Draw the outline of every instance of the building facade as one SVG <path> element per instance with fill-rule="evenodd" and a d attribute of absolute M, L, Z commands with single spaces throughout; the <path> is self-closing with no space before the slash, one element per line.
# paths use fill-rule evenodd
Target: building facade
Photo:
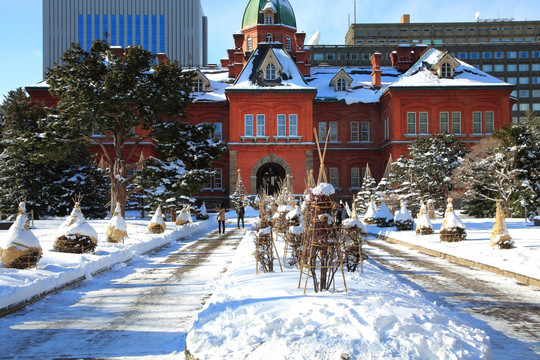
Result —
<path fill-rule="evenodd" d="M 52 66 L 70 46 L 74 42 L 78 42 L 84 50 L 88 51 L 93 40 L 102 39 L 114 46 L 125 48 L 134 45 L 139 45 L 154 53 L 166 53 L 170 59 L 177 60 L 184 66 L 205 66 L 207 62 L 207 19 L 204 15 L 200 0 L 69 0 L 43 0 L 43 66 L 44 70 Z"/>
<path fill-rule="evenodd" d="M 452 133 L 470 147 L 495 130 L 511 123 L 514 85 L 500 80 L 464 62 L 449 52 L 425 46 L 402 44 L 389 53 L 389 64 L 385 66 L 385 54 L 373 51 L 367 65 L 335 66 L 312 66 L 309 61 L 312 50 L 304 46 L 305 34 L 297 31 L 294 13 L 287 0 L 249 0 L 240 32 L 233 34 L 233 48 L 229 49 L 219 68 L 196 69 L 191 102 L 182 120 L 195 124 L 205 122 L 215 124 L 214 136 L 225 141 L 229 149 L 212 165 L 216 175 L 194 195 L 209 205 L 226 200 L 235 191 L 238 170 L 249 194 L 274 193 L 288 176 L 295 194 L 303 194 L 310 171 L 318 179 L 321 166 L 319 147 L 327 146 L 324 156 L 324 177 L 335 187 L 337 198 L 349 199 L 360 190 L 364 173 L 368 165 L 377 182 L 381 179 L 390 160 L 406 154 L 409 145 L 415 140 L 441 132 Z M 35 101 L 53 101 L 48 93 L 46 83 L 26 88 Z"/>
<path fill-rule="evenodd" d="M 454 56 L 502 80 L 515 85 L 513 95 L 516 99 L 513 109 L 513 121 L 517 122 L 527 110 L 540 111 L 540 21 L 484 20 L 473 22 L 425 23 L 411 23 L 408 15 L 404 15 L 399 23 L 351 24 L 345 38 L 345 45 L 333 46 L 313 46 L 311 62 L 315 66 L 322 64 L 338 66 L 368 65 L 371 54 L 377 51 L 384 54 L 383 65 L 391 65 L 390 55 L 399 44 L 408 44 L 433 46 L 439 49 L 448 51 Z"/>

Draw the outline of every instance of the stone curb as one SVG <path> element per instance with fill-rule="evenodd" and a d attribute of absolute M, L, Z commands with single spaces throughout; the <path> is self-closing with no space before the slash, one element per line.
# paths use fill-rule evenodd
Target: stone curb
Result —
<path fill-rule="evenodd" d="M 493 266 L 447 254 L 428 248 L 389 237 L 384 235 L 376 234 L 369 234 L 377 237 L 378 239 L 382 239 L 390 243 L 402 245 L 414 249 L 431 256 L 446 259 L 454 263 L 479 269 L 486 271 L 509 278 L 514 279 L 523 284 L 540 288 L 540 279 L 533 278 L 510 271 L 501 269 Z"/>

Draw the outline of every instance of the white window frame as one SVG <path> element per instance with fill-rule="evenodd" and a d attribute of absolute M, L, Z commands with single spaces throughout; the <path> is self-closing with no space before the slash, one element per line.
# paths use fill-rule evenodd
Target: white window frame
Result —
<path fill-rule="evenodd" d="M 419 112 L 418 122 L 419 124 L 419 129 L 418 133 L 421 134 L 429 134 L 429 121 L 428 112 Z"/>
<path fill-rule="evenodd" d="M 319 122 L 318 126 L 319 136 L 319 142 L 324 142 L 326 138 L 327 132 L 327 123 L 325 122 Z"/>
<path fill-rule="evenodd" d="M 494 130 L 494 112 L 490 111 L 489 111 L 485 112 L 484 120 L 485 122 L 485 133 L 488 134 L 492 134 Z"/>
<path fill-rule="evenodd" d="M 441 78 L 452 78 L 453 74 L 453 70 L 451 65 L 448 63 L 446 62 L 442 64 L 441 69 Z"/>
<path fill-rule="evenodd" d="M 330 184 L 336 188 L 340 187 L 339 186 L 339 178 L 338 176 L 339 172 L 337 167 L 330 167 L 329 170 L 329 175 L 328 179 L 329 183 Z"/>
<path fill-rule="evenodd" d="M 204 92 L 204 83 L 202 79 L 200 78 L 196 78 L 194 81 L 192 89 L 192 92 Z"/>
<path fill-rule="evenodd" d="M 212 188 L 219 189 L 223 188 L 222 175 L 223 172 L 221 168 L 216 168 L 212 170 L 216 171 L 212 179 L 213 181 Z"/>
<path fill-rule="evenodd" d="M 298 115 L 296 114 L 290 114 L 289 117 L 289 136 L 298 136 Z"/>
<path fill-rule="evenodd" d="M 265 79 L 268 80 L 276 80 L 277 76 L 277 72 L 276 67 L 273 63 L 269 62 L 265 69 Z"/>
<path fill-rule="evenodd" d="M 250 51 L 253 49 L 253 40 L 251 35 L 248 35 L 246 43 L 247 43 L 247 50 Z"/>
<path fill-rule="evenodd" d="M 361 124 L 361 141 L 364 142 L 369 142 L 370 140 L 370 122 L 366 121 L 363 121 Z"/>
<path fill-rule="evenodd" d="M 291 38 L 288 34 L 286 37 L 286 50 L 291 51 L 292 49 L 292 45 Z"/>
<path fill-rule="evenodd" d="M 351 143 L 352 142 L 359 142 L 360 140 L 360 135 L 359 122 L 357 121 L 351 121 L 350 126 Z"/>
<path fill-rule="evenodd" d="M 286 135 L 286 115 L 284 114 L 278 114 L 277 117 L 277 136 L 280 137 L 285 137 Z"/>
<path fill-rule="evenodd" d="M 462 129 L 461 128 L 461 112 L 452 112 L 452 117 L 451 121 L 452 133 L 457 134 L 461 134 Z"/>
<path fill-rule="evenodd" d="M 330 131 L 329 138 L 329 142 L 338 142 L 338 125 L 337 121 L 332 121 L 330 122 L 329 123 L 329 127 Z"/>
<path fill-rule="evenodd" d="M 360 169 L 357 167 L 352 167 L 351 170 L 351 188 L 360 188 Z"/>
<path fill-rule="evenodd" d="M 414 112 L 408 112 L 407 115 L 407 134 L 416 134 L 416 113 Z"/>
<path fill-rule="evenodd" d="M 473 134 L 482 134 L 482 112 L 478 111 L 474 111 L 472 115 L 472 122 Z"/>
<path fill-rule="evenodd" d="M 266 36 L 266 42 L 269 43 L 273 42 L 273 35 L 271 33 L 267 33 Z"/>
<path fill-rule="evenodd" d="M 244 135 L 247 137 L 253 137 L 254 135 L 254 118 L 253 114 L 246 114 L 244 117 Z"/>
<path fill-rule="evenodd" d="M 256 132 L 257 130 L 256 136 L 259 137 L 264 137 L 265 135 L 265 115 L 263 114 L 257 114 L 256 117 Z"/>
<path fill-rule="evenodd" d="M 347 83 L 345 79 L 341 78 L 339 78 L 336 82 L 336 91 L 339 92 L 343 92 L 347 91 Z"/>
<path fill-rule="evenodd" d="M 439 116 L 440 126 L 440 133 L 446 132 L 447 133 L 451 132 L 450 131 L 449 113 L 447 112 L 440 112 Z"/>

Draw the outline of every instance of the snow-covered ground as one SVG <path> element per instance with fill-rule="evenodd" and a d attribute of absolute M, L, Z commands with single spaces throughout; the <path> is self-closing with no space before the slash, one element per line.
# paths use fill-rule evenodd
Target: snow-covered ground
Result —
<path fill-rule="evenodd" d="M 396 227 L 386 228 L 379 228 L 375 226 L 366 226 L 368 232 L 389 237 L 443 253 L 470 260 L 540 280 L 540 227 L 534 227 L 531 222 L 527 222 L 523 219 L 506 219 L 507 230 L 515 245 L 512 249 L 499 249 L 490 247 L 490 234 L 494 224 L 494 219 L 463 219 L 466 227 L 467 237 L 465 241 L 451 243 L 447 242 L 441 242 L 438 233 L 443 219 L 432 220 L 434 231 L 433 235 L 418 235 L 413 231 L 396 231 Z"/>
<path fill-rule="evenodd" d="M 364 263 L 364 272 L 346 273 L 347 293 L 341 275 L 337 274 L 335 291 L 314 294 L 310 279 L 304 296 L 303 283 L 299 289 L 299 270 L 286 265 L 281 273 L 276 261 L 275 272 L 255 274 L 254 233 L 248 230 L 238 248 L 231 265 L 196 320 L 187 338 L 187 348 L 200 359 L 224 359 L 228 358 L 271 359 L 339 359 L 348 355 L 352 359 L 489 359 L 491 355 L 490 339 L 483 330 L 475 329 L 452 310 L 426 300 L 420 293 L 369 262 Z M 20 270 L 0 268 L 0 307 L 16 304 L 80 278 L 92 281 L 93 274 L 185 236 L 217 228 L 215 217 L 207 221 L 198 222 L 178 228 L 170 222 L 163 235 L 149 234 L 146 228 L 149 220 L 127 220 L 128 237 L 124 245 L 104 242 L 107 221 L 89 221 L 101 238 L 95 254 L 80 255 L 57 253 L 52 250 L 55 234 L 62 220 L 36 221 L 33 231 L 40 241 L 44 254 L 36 269 Z M 394 238 L 404 237 L 421 245 L 455 252 L 459 256 L 477 258 L 520 273 L 537 274 L 540 265 L 540 229 L 527 226 L 523 220 L 507 220 L 508 229 L 517 246 L 512 250 L 493 250 L 489 245 L 489 235 L 494 220 L 465 220 L 468 237 L 466 241 L 451 244 L 439 243 L 437 235 L 417 237 L 414 232 L 396 232 L 391 234 Z M 248 209 L 246 217 L 258 216 L 254 210 Z M 278 240 L 277 247 L 281 252 L 284 244 Z M 434 221 L 436 231 L 441 222 Z M 233 219 L 235 215 L 231 212 L 227 218 Z"/>

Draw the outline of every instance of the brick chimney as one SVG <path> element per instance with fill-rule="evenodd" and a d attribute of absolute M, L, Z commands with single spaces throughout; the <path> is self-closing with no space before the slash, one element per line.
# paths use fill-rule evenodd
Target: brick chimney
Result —
<path fill-rule="evenodd" d="M 111 52 L 113 52 L 118 58 L 123 59 L 124 55 L 124 48 L 123 48 L 120 46 L 111 46 L 110 48 Z"/>
<path fill-rule="evenodd" d="M 375 52 L 370 58 L 372 66 L 372 74 L 371 72 L 373 86 L 376 88 L 380 88 L 381 86 L 381 66 L 382 54 L 378 52 Z"/>
<path fill-rule="evenodd" d="M 158 53 L 156 54 L 157 62 L 160 63 L 167 63 L 170 61 L 165 53 Z"/>
<path fill-rule="evenodd" d="M 298 50 L 303 50 L 306 34 L 302 32 L 296 32 L 295 35 L 297 47 Z"/>

